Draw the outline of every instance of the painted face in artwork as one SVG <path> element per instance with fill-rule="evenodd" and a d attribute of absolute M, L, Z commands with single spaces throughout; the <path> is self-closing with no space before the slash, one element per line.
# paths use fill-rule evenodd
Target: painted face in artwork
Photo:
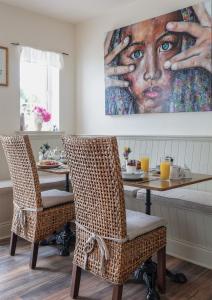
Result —
<path fill-rule="evenodd" d="M 133 95 L 135 96 L 140 112 L 159 112 L 163 111 L 170 96 L 171 92 L 171 87 L 172 71 L 164 69 L 164 63 L 179 52 L 181 51 L 181 46 L 182 38 L 179 34 L 166 31 L 166 24 L 170 21 L 178 21 L 181 19 L 179 11 L 162 16 L 123 28 L 121 36 L 121 40 L 128 36 L 130 37 L 130 42 L 128 47 L 120 54 L 120 63 L 123 65 L 130 65 L 134 64 L 135 68 L 133 72 L 123 75 L 124 79 L 130 81 L 130 89 Z"/>

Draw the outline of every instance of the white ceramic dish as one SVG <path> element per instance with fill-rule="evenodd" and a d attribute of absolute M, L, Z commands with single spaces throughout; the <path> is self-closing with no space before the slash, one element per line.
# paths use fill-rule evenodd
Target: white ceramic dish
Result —
<path fill-rule="evenodd" d="M 136 166 L 127 165 L 126 168 L 126 172 L 130 174 L 135 173 L 136 173 Z"/>
<path fill-rule="evenodd" d="M 131 173 L 124 171 L 122 173 L 122 178 L 126 180 L 136 180 L 143 179 L 143 172 L 139 171 L 138 171 Z"/>

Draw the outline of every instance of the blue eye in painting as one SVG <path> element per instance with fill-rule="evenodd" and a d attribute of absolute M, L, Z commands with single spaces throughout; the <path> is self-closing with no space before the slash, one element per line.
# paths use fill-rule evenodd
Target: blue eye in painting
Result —
<path fill-rule="evenodd" d="M 162 52 L 168 51 L 172 49 L 173 48 L 173 44 L 170 42 L 164 42 L 164 44 L 163 42 L 159 48 L 159 51 Z"/>
<path fill-rule="evenodd" d="M 144 54 L 144 52 L 140 50 L 137 50 L 133 52 L 130 56 L 133 60 L 138 60 L 142 58 L 143 58 Z"/>

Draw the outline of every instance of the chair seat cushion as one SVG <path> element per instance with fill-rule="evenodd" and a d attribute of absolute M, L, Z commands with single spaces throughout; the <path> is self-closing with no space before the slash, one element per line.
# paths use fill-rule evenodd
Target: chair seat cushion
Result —
<path fill-rule="evenodd" d="M 129 241 L 139 236 L 149 232 L 160 227 L 165 226 L 167 224 L 165 220 L 157 216 L 152 216 L 139 212 L 130 210 L 126 210 L 127 235 Z"/>
<path fill-rule="evenodd" d="M 43 207 L 45 208 L 49 208 L 54 206 L 59 205 L 70 202 L 74 202 L 74 198 L 73 193 L 70 193 L 65 191 L 54 189 L 50 189 L 52 190 L 49 190 L 41 192 L 42 202 Z"/>

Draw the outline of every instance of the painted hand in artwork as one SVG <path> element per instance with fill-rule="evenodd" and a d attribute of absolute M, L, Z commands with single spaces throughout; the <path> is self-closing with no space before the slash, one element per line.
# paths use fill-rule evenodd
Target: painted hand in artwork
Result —
<path fill-rule="evenodd" d="M 212 43 L 212 19 L 203 4 L 199 4 L 194 6 L 192 6 L 199 20 L 200 24 L 189 22 L 169 22 L 166 27 L 168 31 L 179 32 L 185 32 L 196 38 L 195 44 L 190 48 L 178 54 L 169 60 L 165 62 L 164 67 L 166 69 L 177 70 L 187 68 L 198 67 L 202 67 L 212 73 L 212 63 L 211 59 Z"/>
<path fill-rule="evenodd" d="M 113 78 L 113 76 L 116 76 L 126 74 L 131 72 L 134 71 L 135 67 L 134 65 L 124 66 L 112 66 L 111 64 L 116 57 L 120 54 L 120 52 L 128 46 L 130 40 L 128 36 L 123 40 L 110 52 L 109 51 L 110 46 L 114 31 L 108 33 L 105 42 L 105 59 L 104 57 L 105 64 L 105 72 L 106 78 L 105 82 L 106 84 L 106 88 L 109 87 L 128 87 L 130 82 L 122 80 Z"/>

